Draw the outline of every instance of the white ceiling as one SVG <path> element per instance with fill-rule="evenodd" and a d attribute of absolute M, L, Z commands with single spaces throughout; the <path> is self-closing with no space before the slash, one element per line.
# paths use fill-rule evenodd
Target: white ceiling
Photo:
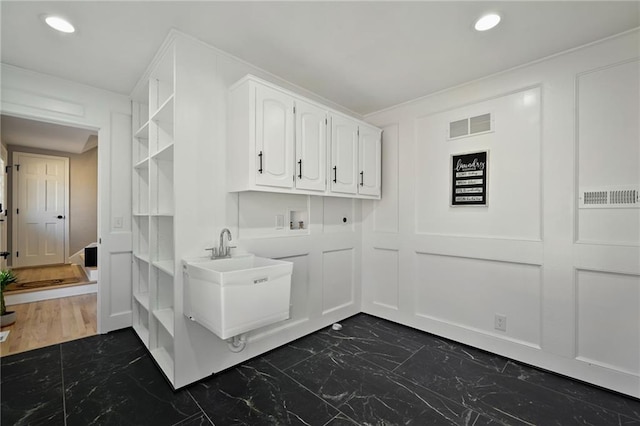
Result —
<path fill-rule="evenodd" d="M 640 26 L 640 1 L 472 2 L 233 2 L 70 1 L 3 1 L 1 5 L 1 62 L 57 76 L 128 95 L 171 28 L 176 28 L 363 115 Z M 44 13 L 55 13 L 69 18 L 78 30 L 72 35 L 56 33 L 43 25 L 40 15 Z M 499 11 L 503 17 L 501 25 L 492 31 L 477 33 L 472 29 L 473 21 L 485 11 Z"/>
<path fill-rule="evenodd" d="M 36 121 L 20 118 L 2 115 L 0 121 L 0 132 L 3 144 L 59 151 L 62 152 L 79 154 L 84 152 L 97 146 L 98 139 L 95 131 Z"/>

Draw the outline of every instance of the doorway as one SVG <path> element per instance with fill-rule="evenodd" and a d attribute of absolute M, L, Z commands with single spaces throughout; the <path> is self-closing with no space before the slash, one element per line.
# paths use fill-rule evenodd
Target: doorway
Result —
<path fill-rule="evenodd" d="M 3 176 L 2 185 L 9 189 L 7 215 L 4 224 L 9 234 L 6 250 L 10 253 L 8 265 L 18 277 L 18 281 L 5 296 L 8 308 L 17 312 L 18 318 L 15 324 L 1 329 L 10 331 L 7 341 L 2 344 L 2 356 L 92 335 L 97 333 L 97 270 L 89 271 L 84 264 L 84 247 L 96 245 L 98 232 L 97 215 L 98 187 L 97 182 L 98 155 L 96 131 L 2 115 L 2 143 L 7 153 L 8 167 L 0 171 Z M 41 321 L 45 311 L 47 319 L 46 324 Z M 0 233 L 3 225 L 0 221 Z"/>

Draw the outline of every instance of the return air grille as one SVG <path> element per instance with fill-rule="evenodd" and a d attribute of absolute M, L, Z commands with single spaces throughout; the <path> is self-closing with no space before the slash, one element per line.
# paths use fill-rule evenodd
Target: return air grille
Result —
<path fill-rule="evenodd" d="M 492 131 L 492 118 L 490 113 L 480 115 L 449 122 L 449 139 L 455 139 L 467 136 L 471 136 Z"/>
<path fill-rule="evenodd" d="M 581 188 L 579 198 L 579 208 L 640 208 L 640 186 L 615 186 L 616 187 Z"/>

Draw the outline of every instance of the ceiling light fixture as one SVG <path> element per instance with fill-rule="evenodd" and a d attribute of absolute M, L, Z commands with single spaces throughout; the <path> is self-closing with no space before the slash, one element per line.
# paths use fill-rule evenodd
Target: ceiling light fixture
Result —
<path fill-rule="evenodd" d="M 478 19 L 475 24 L 474 28 L 478 31 L 485 31 L 494 28 L 499 23 L 501 19 L 500 15 L 493 13 L 487 14 Z"/>
<path fill-rule="evenodd" d="M 68 21 L 63 18 L 56 16 L 46 16 L 45 21 L 50 27 L 58 31 L 65 33 L 71 33 L 75 32 L 74 26 Z"/>

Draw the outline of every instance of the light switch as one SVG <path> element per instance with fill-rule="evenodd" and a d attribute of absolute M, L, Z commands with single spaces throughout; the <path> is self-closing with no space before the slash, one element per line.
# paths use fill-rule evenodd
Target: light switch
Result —
<path fill-rule="evenodd" d="M 275 228 L 278 229 L 283 229 L 284 227 L 284 215 L 276 215 L 275 218 Z"/>

